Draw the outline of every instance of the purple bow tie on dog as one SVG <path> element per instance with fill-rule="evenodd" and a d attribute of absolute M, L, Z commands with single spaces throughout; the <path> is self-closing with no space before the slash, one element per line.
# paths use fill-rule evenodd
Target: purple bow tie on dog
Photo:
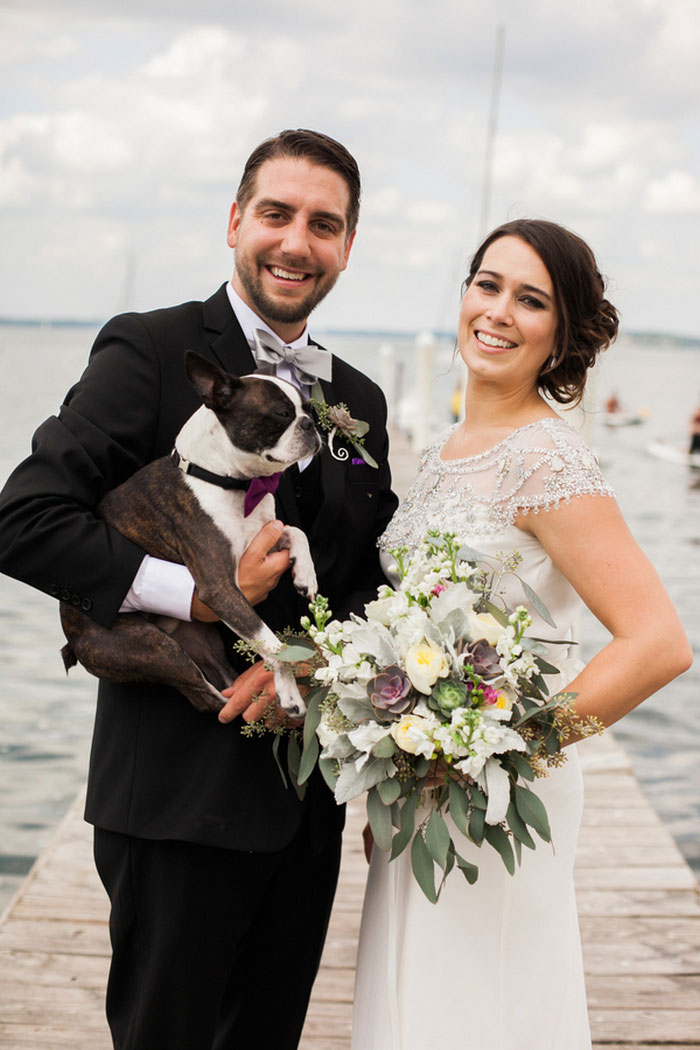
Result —
<path fill-rule="evenodd" d="M 279 486 L 279 482 L 281 477 L 281 473 L 276 473 L 269 476 L 263 477 L 257 477 L 252 479 L 244 497 L 244 517 L 248 516 L 268 493 L 274 494 Z"/>

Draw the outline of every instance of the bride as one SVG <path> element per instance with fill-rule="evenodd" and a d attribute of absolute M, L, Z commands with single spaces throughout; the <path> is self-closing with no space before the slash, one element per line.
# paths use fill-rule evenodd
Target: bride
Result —
<path fill-rule="evenodd" d="M 550 402 L 575 403 L 582 397 L 588 368 L 617 335 L 617 312 L 604 296 L 602 279 L 590 250 L 579 237 L 551 222 L 524 220 L 502 225 L 488 236 L 473 258 L 459 317 L 458 348 L 468 372 L 464 419 L 423 453 L 415 481 L 381 541 L 386 550 L 401 544 L 417 545 L 430 527 L 456 532 L 461 541 L 488 555 L 515 550 L 523 557 L 517 573 L 542 597 L 558 627 L 550 628 L 532 608 L 533 634 L 544 639 L 569 638 L 582 600 L 609 632 L 612 640 L 585 666 L 562 668 L 562 683 L 577 693 L 576 712 L 610 725 L 689 666 L 692 656 L 682 626 L 656 572 L 631 535 L 593 456 L 575 430 L 554 411 Z M 537 1050 L 591 1050 L 572 867 L 582 806 L 582 784 L 575 744 L 567 747 L 568 761 L 537 784 L 551 823 L 553 848 L 540 843 L 535 851 L 523 851 L 522 866 L 510 877 L 495 850 L 481 850 L 461 839 L 460 852 L 480 868 L 475 886 L 455 876 L 447 879 L 437 906 L 427 901 L 412 875 L 408 849 L 389 864 L 387 853 L 372 849 L 358 954 L 352 1041 L 353 1050 Z M 519 586 L 508 604 L 523 603 Z"/>

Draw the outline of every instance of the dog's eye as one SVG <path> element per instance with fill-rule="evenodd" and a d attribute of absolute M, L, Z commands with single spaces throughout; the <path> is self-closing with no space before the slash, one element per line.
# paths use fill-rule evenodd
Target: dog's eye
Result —
<path fill-rule="evenodd" d="M 288 408 L 279 408 L 274 410 L 272 414 L 274 418 L 282 420 L 291 420 L 294 418 L 295 414 L 294 410 L 290 407 Z"/>

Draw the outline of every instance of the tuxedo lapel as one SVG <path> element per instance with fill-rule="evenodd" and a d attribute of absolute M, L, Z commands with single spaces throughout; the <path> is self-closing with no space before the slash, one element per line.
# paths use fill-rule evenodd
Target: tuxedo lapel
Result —
<path fill-rule="evenodd" d="M 233 311 L 226 290 L 226 285 L 222 285 L 220 289 L 203 304 L 203 320 L 209 347 L 220 366 L 229 373 L 240 376 L 254 372 L 257 366 L 251 350 Z"/>
<path fill-rule="evenodd" d="M 322 501 L 310 533 L 310 540 L 314 545 L 317 568 L 321 573 L 334 561 L 337 551 L 337 544 L 334 537 L 335 526 L 343 505 L 346 483 L 346 463 L 337 459 L 331 454 L 326 437 L 319 454 L 321 478 Z M 321 380 L 321 387 L 327 403 L 332 405 L 336 400 L 332 381 Z"/>

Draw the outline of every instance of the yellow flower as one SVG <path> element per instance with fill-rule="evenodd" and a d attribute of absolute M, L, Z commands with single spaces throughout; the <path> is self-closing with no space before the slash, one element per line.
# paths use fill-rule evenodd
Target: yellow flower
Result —
<path fill-rule="evenodd" d="M 512 699 L 503 691 L 499 691 L 498 696 L 495 702 L 495 708 L 502 710 L 512 710 Z"/>
<path fill-rule="evenodd" d="M 412 646 L 406 654 L 405 671 L 415 689 L 426 695 L 430 694 L 431 688 L 439 677 L 446 677 L 449 673 L 450 668 L 447 656 L 440 647 L 433 642 L 424 638 L 420 643 Z"/>

